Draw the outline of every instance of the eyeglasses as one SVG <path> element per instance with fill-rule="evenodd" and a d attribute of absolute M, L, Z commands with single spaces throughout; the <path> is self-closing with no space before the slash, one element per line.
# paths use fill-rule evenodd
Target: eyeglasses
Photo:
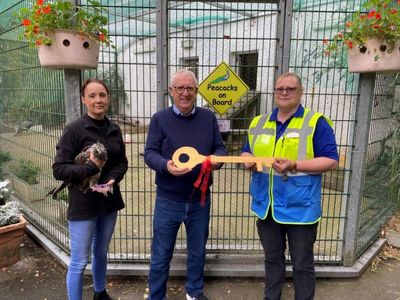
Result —
<path fill-rule="evenodd" d="M 185 89 L 189 94 L 193 94 L 197 92 L 197 88 L 195 87 L 190 87 L 192 86 L 187 87 L 181 86 L 173 86 L 173 87 L 176 91 L 176 92 L 180 94 L 184 93 Z"/>
<path fill-rule="evenodd" d="M 275 93 L 281 95 L 286 91 L 287 94 L 294 94 L 296 92 L 297 88 L 298 87 L 290 87 L 286 88 L 275 88 Z"/>

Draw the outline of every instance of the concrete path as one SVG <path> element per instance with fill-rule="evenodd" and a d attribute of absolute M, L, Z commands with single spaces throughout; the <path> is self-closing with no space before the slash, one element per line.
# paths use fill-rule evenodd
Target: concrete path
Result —
<path fill-rule="evenodd" d="M 0 300 L 66 300 L 65 287 L 65 276 L 66 270 L 41 247 L 34 242 L 25 235 L 21 249 L 21 260 L 13 265 L 0 271 Z M 400 261 L 391 257 L 390 259 L 376 260 L 369 266 L 364 274 L 358 278 L 332 278 L 326 279 L 320 277 L 317 281 L 316 299 L 327 300 L 356 300 L 360 299 L 367 300 L 400 300 Z M 259 278 L 207 278 L 205 292 L 210 299 L 255 300 L 261 300 L 263 293 L 263 280 Z M 146 278 L 132 277 L 121 277 L 111 276 L 108 281 L 109 294 L 115 299 L 125 300 L 130 299 L 144 299 L 147 284 Z M 185 300 L 184 278 L 174 278 L 169 281 L 168 292 L 168 300 Z M 293 285 L 290 279 L 285 283 L 282 299 L 294 299 Z M 87 276 L 85 280 L 84 291 L 84 299 L 92 299 L 91 277 Z"/>

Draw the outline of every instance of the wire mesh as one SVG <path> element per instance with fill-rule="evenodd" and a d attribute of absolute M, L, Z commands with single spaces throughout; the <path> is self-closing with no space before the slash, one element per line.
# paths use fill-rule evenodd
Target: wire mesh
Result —
<path fill-rule="evenodd" d="M 349 196 L 350 165 L 355 119 L 355 110 L 358 104 L 358 75 L 347 73 L 345 53 L 340 53 L 335 57 L 323 57 L 322 41 L 340 30 L 346 17 L 360 6 L 360 1 L 321 1 L 294 1 L 293 10 L 291 38 L 289 61 L 290 70 L 297 72 L 303 80 L 305 106 L 321 112 L 333 121 L 340 154 L 339 169 L 326 173 L 323 183 L 323 215 L 315 246 L 316 262 L 323 264 L 341 264 L 347 218 L 360 218 L 357 242 L 357 255 L 361 254 L 376 237 L 383 222 L 393 208 L 393 194 L 384 194 L 385 182 L 384 161 L 379 160 L 379 153 L 385 153 L 388 142 L 393 96 L 386 85 L 394 80 L 388 77 L 378 77 L 367 158 L 366 181 L 360 215 L 347 216 L 346 207 Z M 57 183 L 52 177 L 51 167 L 57 142 L 65 125 L 64 94 L 64 72 L 56 70 L 47 70 L 40 67 L 36 52 L 18 39 L 21 29 L 12 16 L 20 7 L 30 5 L 32 1 L 2 0 L 0 6 L 0 147 L 1 175 L 10 179 L 14 189 L 30 212 L 30 221 L 67 252 L 69 251 L 66 215 L 66 193 L 57 202 L 44 195 Z M 81 71 L 82 80 L 93 76 L 103 79 L 111 89 L 112 105 L 109 117 L 119 124 L 124 136 L 130 168 L 120 186 L 127 207 L 120 212 L 110 250 L 110 260 L 127 262 L 148 261 L 152 234 L 152 217 L 155 194 L 154 173 L 144 164 L 143 155 L 147 128 L 151 117 L 157 110 L 157 86 L 156 1 L 101 0 L 101 5 L 107 8 L 108 28 L 115 47 L 101 48 L 98 70 Z M 229 122 L 229 131 L 222 133 L 230 155 L 238 155 L 245 140 L 249 123 L 256 114 L 271 112 L 273 105 L 273 91 L 275 74 L 280 62 L 276 60 L 278 46 L 283 37 L 279 36 L 278 16 L 283 13 L 275 1 L 168 1 L 167 9 L 169 25 L 166 38 L 168 49 L 168 74 L 182 67 L 191 68 L 201 82 L 221 61 L 225 61 L 250 87 L 250 91 L 217 119 Z M 256 218 L 249 212 L 249 174 L 239 165 L 227 164 L 214 174 L 213 197 L 208 248 L 210 254 L 262 254 L 255 226 Z M 22 167 L 37 180 L 35 184 L 20 183 L 16 175 Z M 187 248 L 183 227 L 176 243 L 176 252 L 183 252 Z M 206 100 L 198 96 L 197 105 L 213 109 Z M 83 8 L 87 7 L 87 1 L 77 1 Z"/>
<path fill-rule="evenodd" d="M 366 151 L 366 165 L 363 194 L 361 201 L 361 208 L 359 218 L 359 225 L 357 241 L 357 254 L 360 255 L 364 250 L 368 248 L 381 233 L 381 229 L 396 208 L 398 195 L 391 193 L 391 184 L 394 184 L 388 179 L 392 177 L 392 169 L 393 151 L 396 144 L 394 133 L 398 124 L 394 118 L 395 91 L 396 75 L 394 74 L 389 75 L 379 74 L 376 79 L 372 110 L 368 144 Z M 397 193 L 399 192 L 397 183 Z"/>

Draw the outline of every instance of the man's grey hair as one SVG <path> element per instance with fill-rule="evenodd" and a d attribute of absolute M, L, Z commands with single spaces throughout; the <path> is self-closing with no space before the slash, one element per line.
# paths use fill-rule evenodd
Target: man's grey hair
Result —
<path fill-rule="evenodd" d="M 191 71 L 187 69 L 179 69 L 172 75 L 171 80 L 170 86 L 174 86 L 175 85 L 176 77 L 178 74 L 181 75 L 188 75 L 192 76 L 192 77 L 194 81 L 195 86 L 197 86 L 198 82 L 196 77 L 194 73 Z"/>

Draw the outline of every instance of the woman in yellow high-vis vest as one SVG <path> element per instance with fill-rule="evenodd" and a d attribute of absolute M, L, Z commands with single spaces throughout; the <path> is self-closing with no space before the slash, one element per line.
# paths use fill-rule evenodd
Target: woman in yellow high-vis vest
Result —
<path fill-rule="evenodd" d="M 265 282 L 264 299 L 272 300 L 280 299 L 285 276 L 285 260 L 286 238 L 289 246 L 289 251 L 293 267 L 293 278 L 296 300 L 314 299 L 315 289 L 315 275 L 313 246 L 316 240 L 317 226 L 321 216 L 321 183 L 322 173 L 337 167 L 338 157 L 337 147 L 331 121 L 320 113 L 314 112 L 303 107 L 300 103 L 303 93 L 302 83 L 298 75 L 288 72 L 278 78 L 275 87 L 275 101 L 276 107 L 271 113 L 258 116 L 253 119 L 248 131 L 248 139 L 242 150 L 242 156 L 266 156 L 276 158 L 271 168 L 264 167 L 262 172 L 256 172 L 254 163 L 245 163 L 245 168 L 253 171 L 250 187 L 250 193 L 252 197 L 251 210 L 258 217 L 257 224 L 258 233 L 265 253 Z"/>

